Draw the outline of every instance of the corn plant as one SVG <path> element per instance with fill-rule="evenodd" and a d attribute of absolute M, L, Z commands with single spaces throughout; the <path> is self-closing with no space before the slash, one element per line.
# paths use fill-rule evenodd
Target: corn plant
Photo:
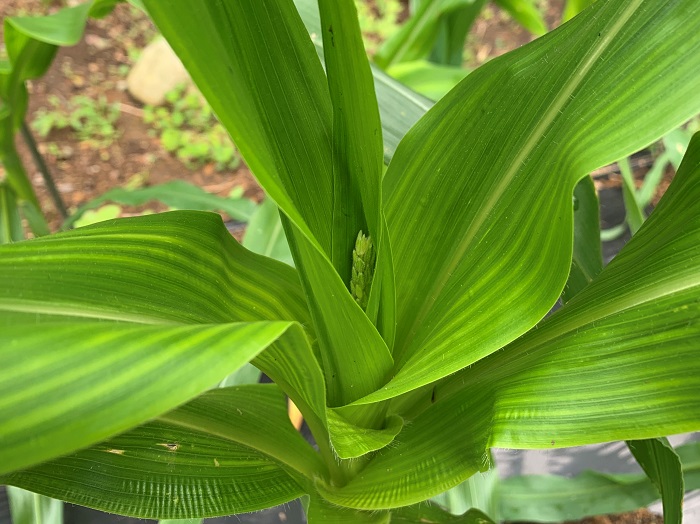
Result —
<path fill-rule="evenodd" d="M 468 74 L 468 70 L 463 67 L 465 43 L 472 26 L 486 5 L 486 0 L 415 0 L 409 3 L 411 16 L 384 42 L 374 56 L 375 62 L 392 76 L 423 95 L 436 100 L 440 98 Z M 507 12 L 533 34 L 542 36 L 547 30 L 544 19 L 532 0 L 498 0 L 496 4 Z"/>
<path fill-rule="evenodd" d="M 693 138 L 675 180 L 654 213 L 609 267 L 589 271 L 573 216 L 587 207 L 588 173 L 650 143 L 700 110 L 700 8 L 694 0 L 612 0 L 596 3 L 557 30 L 474 71 L 418 120 L 393 151 L 388 115 L 382 122 L 352 0 L 319 0 L 321 29 L 312 41 L 292 0 L 145 2 L 145 7 L 186 67 L 280 213 L 295 268 L 247 250 L 231 238 L 217 214 L 180 212 L 117 220 L 0 248 L 0 482 L 111 512 L 154 518 L 191 518 L 252 511 L 303 497 L 309 522 L 488 522 L 488 516 L 472 510 L 457 518 L 424 501 L 490 467 L 489 448 L 555 448 L 625 439 L 663 498 L 667 522 L 678 522 L 683 486 L 679 459 L 661 436 L 700 429 L 700 137 Z M 275 383 L 211 389 L 222 379 L 250 361 Z M 316 441 L 313 447 L 288 423 L 285 395 L 299 407 Z M 322 39 L 325 71 L 316 53 Z M 547 317 L 562 294 L 565 305 Z"/>

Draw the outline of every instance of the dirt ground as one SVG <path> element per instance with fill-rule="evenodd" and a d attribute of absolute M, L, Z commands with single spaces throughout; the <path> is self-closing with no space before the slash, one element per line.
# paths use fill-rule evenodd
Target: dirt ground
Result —
<path fill-rule="evenodd" d="M 588 518 L 575 522 L 569 522 L 564 524 L 663 524 L 663 517 L 652 513 L 647 510 L 644 509 L 627 513 L 620 515 L 608 515 Z"/>

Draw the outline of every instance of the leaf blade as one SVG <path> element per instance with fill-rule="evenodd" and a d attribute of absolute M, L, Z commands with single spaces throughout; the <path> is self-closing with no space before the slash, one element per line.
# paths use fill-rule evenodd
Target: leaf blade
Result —
<path fill-rule="evenodd" d="M 681 461 L 666 437 L 652 439 L 627 441 L 628 448 L 661 495 L 663 506 L 664 524 L 681 524 L 683 516 L 682 508 L 685 489 Z"/>
<path fill-rule="evenodd" d="M 0 473 L 11 472 L 73 451 L 117 434 L 158 415 L 200 394 L 257 355 L 289 328 L 290 323 L 262 323 L 164 327 L 160 326 L 138 326 L 102 322 L 97 332 L 94 322 L 48 325 L 38 333 L 34 325 L 6 326 L 0 336 L 2 358 L 13 363 L 2 370 L 2 399 L 0 406 L 3 422 L 0 441 L 2 445 Z M 54 340 L 62 340 L 59 355 L 52 350 Z M 54 399 L 48 407 L 41 400 L 47 398 Z M 49 365 L 52 369 L 50 378 L 45 375 Z"/>
<path fill-rule="evenodd" d="M 391 383 L 363 403 L 388 398 L 442 377 L 485 356 L 531 328 L 553 305 L 564 286 L 571 258 L 571 190 L 584 173 L 645 144 L 685 118 L 681 113 L 695 113 L 700 100 L 684 90 L 678 93 L 678 106 L 654 106 L 654 116 L 648 111 L 639 136 L 619 125 L 610 140 L 602 139 L 604 109 L 592 101 L 592 86 L 611 81 L 607 67 L 623 56 L 641 70 L 653 88 L 640 98 L 618 86 L 606 93 L 615 98 L 616 118 L 627 119 L 634 107 L 647 106 L 646 94 L 656 102 L 657 77 L 647 76 L 648 40 L 638 47 L 623 45 L 633 37 L 633 28 L 652 27 L 646 23 L 653 18 L 659 29 L 680 27 L 674 13 L 690 8 L 693 16 L 700 16 L 690 5 L 675 4 L 666 11 L 654 11 L 642 0 L 629 3 L 598 3 L 571 23 L 473 72 L 434 107 L 404 139 L 385 176 L 384 194 L 393 256 L 403 264 L 396 266 L 397 313 L 396 374 Z M 576 38 L 579 44 L 567 46 L 566 73 L 556 78 L 547 64 L 559 42 Z M 696 59 L 700 42 L 680 38 L 664 69 L 676 58 Z M 581 115 L 588 112 L 600 127 L 593 129 L 591 121 L 577 127 Z M 458 133 L 474 147 L 465 149 L 460 142 L 443 139 Z M 528 115 L 506 109 L 515 105 L 529 106 Z M 562 175 L 558 177 L 547 176 L 553 164 Z M 533 87 L 548 84 L 546 94 Z M 493 303 L 503 303 L 495 313 Z M 498 150 L 486 145 L 500 143 Z M 494 133 L 487 141 L 482 134 Z M 502 125 L 490 125 L 496 118 Z M 500 323 L 491 322 L 494 313 Z"/>
<path fill-rule="evenodd" d="M 284 398 L 275 386 L 255 385 L 242 388 L 244 394 L 234 388 L 213 390 L 185 405 L 137 428 L 75 453 L 38 466 L 2 477 L 4 482 L 26 486 L 72 502 L 106 511 L 146 518 L 188 518 L 214 516 L 258 510 L 294 499 L 304 493 L 298 481 L 302 478 L 291 469 L 250 445 L 256 443 L 250 437 L 259 423 L 267 428 L 276 427 L 275 434 L 266 435 L 267 443 L 260 446 L 269 451 L 283 443 L 298 453 L 303 445 L 309 450 L 303 454 L 314 453 L 295 431 L 286 416 Z M 221 424 L 221 417 L 229 418 L 228 428 Z M 264 405 L 266 409 L 254 411 Z"/>
<path fill-rule="evenodd" d="M 569 276 L 562 295 L 562 299 L 565 304 L 591 282 L 603 269 L 598 197 L 591 177 L 587 176 L 580 180 L 574 190 L 574 237 L 572 263 Z"/>
<path fill-rule="evenodd" d="M 334 233 L 332 261 L 344 281 L 349 282 L 352 251 L 358 232 L 364 228 L 379 244 L 382 164 L 382 140 L 381 125 L 371 72 L 362 41 L 356 8 L 351 0 L 332 1 L 322 0 L 319 4 L 321 20 L 323 26 L 324 56 L 331 100 L 333 104 L 334 218 Z"/>
<path fill-rule="evenodd" d="M 194 13 L 188 4 L 168 4 L 147 0 L 145 4 L 151 17 L 169 42 L 230 135 L 260 184 L 280 208 L 323 253 L 331 254 L 332 208 L 332 160 L 331 156 L 332 120 L 330 97 L 321 65 L 291 0 L 262 2 L 249 0 L 232 4 L 203 2 Z M 261 37 L 265 39 L 265 46 L 259 45 Z M 304 175 L 312 172 L 313 178 Z"/>
<path fill-rule="evenodd" d="M 318 487 L 329 501 L 361 509 L 383 509 L 414 503 L 454 486 L 490 464 L 486 448 L 547 449 L 695 431 L 699 429 L 698 402 L 700 387 L 700 276 L 700 214 L 695 203 L 700 196 L 700 134 L 695 136 L 673 183 L 643 227 L 591 284 L 530 332 L 501 350 L 435 385 L 432 397 L 401 414 L 410 420 L 388 448 L 382 449 L 352 481 L 342 488 Z M 455 421 L 468 414 L 470 424 L 455 432 Z"/>

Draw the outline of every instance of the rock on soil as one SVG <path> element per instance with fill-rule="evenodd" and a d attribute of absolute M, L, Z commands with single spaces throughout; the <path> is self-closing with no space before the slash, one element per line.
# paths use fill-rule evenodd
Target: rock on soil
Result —
<path fill-rule="evenodd" d="M 186 70 L 172 49 L 164 39 L 158 38 L 148 45 L 143 51 L 140 57 L 131 70 L 127 78 L 127 87 L 131 95 L 140 102 L 151 105 L 160 105 L 164 103 L 166 94 L 179 85 L 192 82 Z"/>

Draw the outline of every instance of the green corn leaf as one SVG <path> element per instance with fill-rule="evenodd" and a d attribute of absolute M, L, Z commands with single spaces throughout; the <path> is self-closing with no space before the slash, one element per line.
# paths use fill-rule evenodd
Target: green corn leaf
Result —
<path fill-rule="evenodd" d="M 145 323 L 198 323 L 243 322 L 265 320 L 293 320 L 310 327 L 309 315 L 296 271 L 288 266 L 245 250 L 229 234 L 218 215 L 210 213 L 179 211 L 110 221 L 72 231 L 0 248 L 0 325 L 10 325 L 18 320 L 55 321 L 68 317 L 118 320 Z"/>
<path fill-rule="evenodd" d="M 64 228 L 69 228 L 82 216 L 85 211 L 95 209 L 107 202 L 114 202 L 125 205 L 139 205 L 154 201 L 159 201 L 172 208 L 182 210 L 221 211 L 226 213 L 233 219 L 244 221 L 250 220 L 256 208 L 254 202 L 245 198 L 224 198 L 207 192 L 195 185 L 181 180 L 177 180 L 162 184 L 132 190 L 121 188 L 116 188 L 108 191 L 78 208 L 64 224 Z"/>
<path fill-rule="evenodd" d="M 253 364 L 246 364 L 235 372 L 229 375 L 220 382 L 219 387 L 227 387 L 260 383 L 261 373 Z"/>
<path fill-rule="evenodd" d="M 126 430 L 198 395 L 253 358 L 283 334 L 290 326 L 289 322 L 179 326 L 141 326 L 112 322 L 73 322 L 54 325 L 46 324 L 39 331 L 34 324 L 5 325 L 0 336 L 0 356 L 7 363 L 0 372 L 2 400 L 0 404 L 0 417 L 3 421 L 0 437 L 0 474 L 18 470 L 89 445 Z M 52 402 L 50 410 L 45 407 L 46 398 L 61 399 Z M 55 340 L 60 340 L 60 352 L 55 349 Z M 44 375 L 51 368 L 51 378 Z"/>
<path fill-rule="evenodd" d="M 528 475 L 503 479 L 501 488 L 505 496 L 501 497 L 501 509 L 504 520 L 559 523 L 563 521 L 582 519 L 588 516 L 628 512 L 648 505 L 658 499 L 658 493 L 652 484 L 639 475 L 611 475 L 590 471 L 586 471 L 571 478 L 553 475 Z"/>
<path fill-rule="evenodd" d="M 5 19 L 5 28 L 12 28 L 12 34 L 5 37 L 8 44 L 8 54 L 12 63 L 19 55 L 19 48 L 20 44 L 26 45 L 29 39 L 57 46 L 74 46 L 81 40 L 88 17 L 102 17 L 109 13 L 120 0 L 91 0 L 76 6 L 62 9 L 54 14 L 42 16 L 9 17 Z M 36 76 L 43 76 L 42 72 Z"/>
<path fill-rule="evenodd" d="M 358 427 L 343 417 L 342 411 L 329 409 L 327 413 L 327 418 L 331 440 L 335 452 L 341 459 L 353 459 L 383 448 L 390 444 L 403 427 L 403 419 L 395 415 L 389 417 L 385 428 L 381 429 L 362 428 Z"/>
<path fill-rule="evenodd" d="M 253 384 L 249 385 L 215 389 L 174 411 L 160 416 L 160 420 L 184 428 L 195 430 L 205 428 L 210 433 L 244 445 L 261 452 L 272 458 L 294 474 L 302 475 L 311 480 L 318 475 L 327 475 L 326 468 L 319 456 L 292 425 L 288 417 L 286 397 L 276 384 Z"/>
<path fill-rule="evenodd" d="M 308 470 L 318 463 L 313 450 L 294 429 L 287 418 L 285 398 L 275 385 L 254 385 L 213 390 L 185 405 L 137 428 L 75 453 L 29 469 L 0 477 L 5 482 L 20 486 L 31 486 L 34 490 L 75 503 L 106 511 L 145 518 L 186 518 L 216 516 L 262 509 L 297 498 L 305 492 L 298 481 L 304 481 L 297 468 Z"/>
<path fill-rule="evenodd" d="M 471 16 L 470 25 L 478 14 L 483 3 L 478 0 L 426 0 L 419 3 L 415 13 L 400 27 L 396 33 L 386 40 L 375 56 L 375 62 L 381 67 L 385 69 L 393 64 L 425 58 L 429 55 L 437 39 L 440 28 L 441 18 L 459 10 L 468 9 Z"/>
<path fill-rule="evenodd" d="M 173 212 L 100 224 L 41 239 L 5 246 L 0 251 L 0 326 L 47 324 L 106 321 L 134 322 L 161 326 L 164 333 L 180 324 L 209 324 L 202 332 L 213 333 L 235 322 L 250 322 L 282 319 L 301 323 L 314 340 L 308 312 L 296 273 L 291 267 L 244 250 L 228 233 L 218 215 L 196 212 Z M 310 423 L 323 435 L 326 407 L 323 377 L 307 335 L 299 329 L 294 329 L 256 358 L 254 363 L 277 382 L 305 412 Z M 63 326 L 46 326 L 45 337 L 58 337 Z M 223 369 L 221 378 L 204 380 L 207 387 L 229 374 Z M 137 328 L 127 324 L 115 325 L 114 330 Z M 72 343 L 81 346 L 76 334 Z M 35 327 L 26 327 L 37 336 Z M 6 351 L 22 351 L 7 346 Z M 233 372 L 242 363 L 227 370 Z"/>
<path fill-rule="evenodd" d="M 681 524 L 683 517 L 684 484 L 682 467 L 680 459 L 666 438 L 662 437 L 653 439 L 626 441 L 631 452 L 660 494 L 662 499 L 664 518 L 664 524 Z"/>
<path fill-rule="evenodd" d="M 430 100 L 415 92 L 391 77 L 375 66 L 371 65 L 372 72 L 381 118 L 384 143 L 384 162 L 388 164 L 394 153 L 398 144 L 408 130 L 433 104 Z M 319 57 L 323 58 L 322 33 L 317 0 L 294 0 L 295 4 L 311 38 Z"/>
<path fill-rule="evenodd" d="M 562 296 L 563 303 L 567 302 L 587 285 L 599 274 L 603 267 L 599 215 L 599 201 L 593 181 L 589 175 L 579 181 L 574 190 L 574 237 L 572 262 L 570 272 Z"/>
<path fill-rule="evenodd" d="M 307 511 L 307 519 L 309 524 L 324 524 L 328 523 L 341 524 L 388 524 L 393 521 L 393 516 L 388 512 L 364 512 L 336 506 L 325 501 L 322 497 L 315 496 L 310 499 Z"/>
<path fill-rule="evenodd" d="M 47 222 L 38 206 L 30 201 L 22 200 L 19 205 L 21 215 L 26 221 L 35 237 L 41 237 L 50 234 L 50 230 Z"/>
<path fill-rule="evenodd" d="M 15 146 L 14 139 L 15 129 L 14 125 L 11 121 L 12 115 L 5 117 L 0 117 L 0 162 L 6 174 L 5 183 L 15 194 L 15 196 L 20 202 L 25 201 L 32 204 L 36 208 L 38 208 L 38 201 Z M 23 100 L 26 101 L 26 91 L 22 96 Z"/>
<path fill-rule="evenodd" d="M 666 169 L 670 161 L 670 157 L 668 153 L 664 152 L 655 159 L 654 163 L 650 169 L 645 175 L 642 187 L 637 191 L 636 196 L 640 206 L 643 209 L 650 204 L 657 191 L 658 186 L 662 179 Z"/>
<path fill-rule="evenodd" d="M 468 70 L 461 67 L 449 66 L 437 64 L 423 60 L 412 61 L 395 64 L 387 69 L 388 73 L 417 92 L 433 100 L 439 100 L 468 74 Z"/>
<path fill-rule="evenodd" d="M 319 4 L 325 53 L 324 57 L 333 112 L 333 170 L 334 174 L 333 193 L 333 239 L 331 259 L 344 281 L 349 282 L 353 248 L 358 232 L 364 229 L 376 240 L 381 230 L 380 221 L 382 162 L 383 153 L 381 125 L 371 72 L 363 45 L 355 5 L 352 0 L 321 0 Z"/>
<path fill-rule="evenodd" d="M 325 76 L 312 44 L 291 0 L 248 0 L 232 3 L 199 2 L 196 10 L 188 3 L 169 3 L 147 0 L 145 4 L 151 17 L 180 58 L 200 90 L 230 135 L 253 173 L 268 195 L 321 252 L 330 256 L 333 224 L 332 177 L 332 107 Z"/>
<path fill-rule="evenodd" d="M 14 192 L 7 184 L 1 182 L 0 187 L 0 244 L 5 244 L 22 240 L 24 237 L 24 233 L 21 222 L 21 219 Z"/>
<path fill-rule="evenodd" d="M 601 2 L 553 32 L 474 71 L 428 113 L 403 139 L 384 178 L 385 207 L 393 258 L 402 262 L 396 266 L 397 339 L 393 350 L 396 374 L 389 384 L 362 402 L 389 398 L 448 375 L 476 361 L 523 334 L 545 315 L 565 286 L 572 254 L 572 192 L 577 181 L 595 168 L 636 150 L 685 120 L 700 109 L 700 91 L 693 88 L 700 80 L 700 41 L 685 34 L 677 12 L 700 23 L 700 8 L 691 0 L 679 0 L 666 10 L 648 0 Z M 635 71 L 636 85 L 645 89 L 629 90 L 622 84 L 620 63 Z M 660 74 L 668 81 L 677 76 L 677 87 L 671 94 L 658 80 Z M 626 122 L 635 119 L 634 131 Z"/>
<path fill-rule="evenodd" d="M 12 486 L 7 486 L 7 492 L 12 520 L 12 524 L 63 524 L 63 502 L 53 499 L 28 491 Z"/>
<path fill-rule="evenodd" d="M 372 323 L 352 299 L 345 281 L 341 279 L 330 261 L 333 231 L 332 154 L 333 126 L 331 101 L 325 77 L 314 48 L 291 0 L 247 0 L 231 4 L 204 2 L 195 10 L 187 3 L 166 4 L 149 0 L 145 3 L 151 16 L 182 60 L 260 183 L 291 223 L 286 231 L 296 265 L 303 269 L 302 278 L 317 332 L 330 406 L 341 405 L 367 394 L 385 381 L 393 363 L 387 347 Z"/>
<path fill-rule="evenodd" d="M 494 521 L 500 522 L 499 506 L 501 493 L 499 489 L 500 485 L 499 474 L 496 467 L 485 472 L 471 476 L 465 481 L 444 493 L 432 498 L 431 501 L 435 502 L 448 509 L 452 514 L 460 515 L 472 508 L 480 510 L 491 517 Z M 503 491 L 503 496 L 508 497 L 507 491 Z"/>
<path fill-rule="evenodd" d="M 395 510 L 391 512 L 391 522 L 394 524 L 410 524 L 421 522 L 439 524 L 494 524 L 494 521 L 489 518 L 486 514 L 476 509 L 471 509 L 459 516 L 452 515 L 433 503 L 428 502 Z"/>
<path fill-rule="evenodd" d="M 623 183 L 622 188 L 624 204 L 626 212 L 626 221 L 630 229 L 632 234 L 636 233 L 643 223 L 646 217 L 636 197 L 636 187 L 634 181 L 632 169 L 628 158 L 624 158 L 617 162 L 619 166 Z"/>
<path fill-rule="evenodd" d="M 700 214 L 695 203 L 700 197 L 700 135 L 696 135 L 670 188 L 643 227 L 597 278 L 562 308 L 512 344 L 438 384 L 429 402 L 404 416 L 411 419 L 390 446 L 377 453 L 364 469 L 342 489 L 318 485 L 325 497 L 335 503 L 360 509 L 384 509 L 417 502 L 446 490 L 489 466 L 488 447 L 523 449 L 558 448 L 633 438 L 637 439 L 699 430 L 700 422 L 697 415 L 700 386 L 700 256 Z M 460 431 L 453 422 L 463 416 L 469 418 Z"/>
<path fill-rule="evenodd" d="M 474 0 L 470 3 L 465 3 L 458 0 L 460 8 L 454 10 L 441 17 L 436 41 L 429 58 L 431 62 L 459 68 L 463 66 L 466 41 L 472 26 L 486 4 L 486 0 Z"/>

